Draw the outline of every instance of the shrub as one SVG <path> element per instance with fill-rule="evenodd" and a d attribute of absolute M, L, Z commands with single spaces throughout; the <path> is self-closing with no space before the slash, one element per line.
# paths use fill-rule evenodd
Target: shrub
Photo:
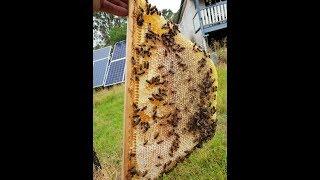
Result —
<path fill-rule="evenodd" d="M 218 59 L 218 63 L 225 63 L 226 65 L 227 61 L 227 38 L 222 39 L 224 40 L 219 41 L 215 41 L 213 42 L 211 47 L 216 54 Z"/>
<path fill-rule="evenodd" d="M 114 45 L 116 42 L 121 41 L 126 39 L 126 35 L 127 25 L 128 24 L 124 23 L 123 24 L 119 26 L 115 26 L 111 28 L 110 27 L 109 36 L 109 41 L 111 45 Z"/>

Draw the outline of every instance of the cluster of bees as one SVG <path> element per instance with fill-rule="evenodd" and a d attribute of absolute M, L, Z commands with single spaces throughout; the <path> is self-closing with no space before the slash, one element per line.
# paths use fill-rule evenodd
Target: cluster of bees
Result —
<path fill-rule="evenodd" d="M 167 96 L 167 90 L 162 88 L 159 88 L 158 91 L 158 93 L 154 93 L 150 94 L 153 96 L 148 98 L 151 102 L 152 101 L 156 100 L 160 101 L 164 100 L 165 96 Z M 158 84 L 160 84 L 159 82 Z"/>
<path fill-rule="evenodd" d="M 150 85 L 162 85 L 167 86 L 168 81 L 166 80 L 162 80 L 162 82 L 159 75 L 154 77 L 153 76 L 150 80 L 146 80 L 146 82 Z M 163 76 L 162 78 L 164 78 Z"/>
<path fill-rule="evenodd" d="M 198 142 L 197 147 L 201 147 L 203 143 L 212 138 L 214 134 L 211 132 L 215 132 L 216 124 L 216 120 L 211 119 L 212 115 L 216 113 L 216 108 L 211 104 L 210 100 L 212 99 L 211 95 L 211 91 L 213 93 L 217 91 L 217 86 L 214 86 L 214 80 L 211 79 L 212 69 L 209 69 L 209 70 L 206 74 L 201 83 L 198 84 L 198 85 L 200 92 L 199 96 L 200 98 L 200 102 L 198 105 L 198 110 L 190 119 L 187 124 L 187 127 L 188 131 L 193 133 L 198 134 L 198 138 L 195 139 L 195 142 Z"/>
<path fill-rule="evenodd" d="M 146 12 L 147 15 L 151 15 L 156 14 L 160 16 L 161 16 L 161 12 L 155 7 L 157 6 L 151 6 L 151 4 L 146 0 L 147 5 Z M 139 8 L 139 12 L 137 16 L 137 24 L 138 26 L 142 26 L 144 22 L 143 16 L 144 12 L 144 9 L 140 7 Z"/>
<path fill-rule="evenodd" d="M 155 46 L 149 45 L 151 46 L 144 44 L 140 45 L 138 45 L 140 46 L 135 48 L 135 49 L 137 53 L 138 54 L 142 56 L 144 58 L 146 56 L 150 57 L 151 55 L 151 54 L 150 50 L 155 48 Z"/>
<path fill-rule="evenodd" d="M 192 115 L 187 123 L 185 130 L 195 134 L 196 136 L 195 142 L 198 142 L 196 147 L 201 147 L 202 143 L 213 137 L 216 126 L 216 122 L 211 119 L 212 115 L 217 111 L 213 105 L 211 108 L 211 92 L 215 92 L 218 88 L 213 85 L 215 81 L 211 79 L 212 69 L 210 68 L 205 77 L 197 87 L 190 88 L 190 91 L 199 92 L 200 103 L 196 113 Z M 171 61 L 170 67 L 167 73 L 153 77 L 146 80 L 147 84 L 156 87 L 158 91 L 152 93 L 148 99 L 151 101 L 161 101 L 163 106 L 172 106 L 173 110 L 167 114 L 159 118 L 157 110 L 158 106 L 154 106 L 152 112 L 151 116 L 154 122 L 162 126 L 166 124 L 171 127 L 167 134 L 167 138 L 174 136 L 171 146 L 168 153 L 170 157 L 173 157 L 175 152 L 179 149 L 180 137 L 176 130 L 180 120 L 181 120 L 179 108 L 173 106 L 175 103 L 165 99 L 168 97 L 168 91 L 165 87 L 168 85 L 167 76 L 175 74 L 173 67 L 173 61 Z M 162 43 L 165 48 L 164 56 L 166 57 L 169 53 L 173 52 L 177 60 L 177 66 L 183 71 L 187 70 L 187 65 L 181 59 L 179 53 L 183 52 L 185 48 L 175 42 L 174 37 L 180 32 L 177 25 L 171 21 L 169 21 L 161 27 L 167 31 L 160 35 L 151 30 L 151 24 L 149 24 L 147 32 L 145 34 L 145 42 L 151 41 L 154 45 L 142 44 L 135 48 L 136 55 L 143 58 L 152 56 L 151 50 L 156 48 L 155 46 L 157 41 Z M 149 122 L 142 122 L 139 112 L 146 110 L 147 106 L 140 108 L 135 102 L 132 105 L 133 109 L 132 124 L 133 127 L 138 127 L 141 131 L 143 133 L 147 132 L 150 127 Z M 135 81 L 139 81 L 139 76 L 145 75 L 149 67 L 149 62 L 145 60 L 141 65 L 132 57 L 131 61 L 133 70 L 132 70 Z M 137 26 L 143 26 L 144 22 L 143 16 L 156 14 L 161 15 L 155 6 L 151 6 L 147 1 L 146 13 L 143 8 L 139 7 L 136 19 Z M 204 56 L 198 63 L 198 74 L 206 65 L 206 58 L 211 57 L 194 43 L 193 50 L 195 52 L 203 52 Z M 131 166 L 128 172 L 129 177 L 138 176 L 145 177 L 148 173 L 148 171 L 141 172 L 137 170 L 135 166 Z M 173 168 L 167 168 L 174 163 L 170 160 L 163 164 L 159 163 L 154 166 L 158 168 L 162 167 L 161 175 L 162 174 Z M 179 156 L 173 166 L 187 158 L 195 148 L 195 147 L 190 150 L 186 150 L 184 156 Z M 153 138 L 158 145 L 164 142 L 164 140 L 159 138 L 159 132 L 155 132 Z M 129 153 L 129 158 L 131 159 L 137 155 L 134 153 Z M 157 67 L 160 70 L 166 67 L 163 64 Z M 143 145 L 144 146 L 148 145 L 148 140 L 144 140 Z M 186 82 L 190 83 L 193 79 L 189 77 Z M 157 119 L 165 119 L 165 121 L 157 122 Z M 164 159 L 160 154 L 157 159 Z M 184 111 L 188 111 L 187 105 L 185 106 Z M 172 90 L 171 90 L 172 95 L 177 92 Z"/>
<path fill-rule="evenodd" d="M 144 61 L 142 64 L 138 64 L 135 60 L 133 56 L 131 60 L 133 66 L 132 70 L 134 79 L 137 81 L 139 81 L 139 76 L 140 76 L 146 73 L 146 72 L 149 68 L 149 63 L 148 61 Z"/>
<path fill-rule="evenodd" d="M 150 40 L 154 43 L 152 44 L 156 44 L 156 41 L 161 41 L 160 36 L 151 30 L 151 25 L 149 22 L 148 30 L 145 34 L 146 41 L 148 44 L 148 40 Z"/>
<path fill-rule="evenodd" d="M 200 47 L 196 45 L 198 44 L 194 43 L 193 47 L 193 51 L 197 53 L 198 52 L 202 52 L 205 58 L 210 58 L 210 54 L 207 53 L 203 50 L 199 48 Z"/>
<path fill-rule="evenodd" d="M 160 16 L 161 16 L 161 12 L 157 10 L 159 9 L 156 8 L 156 6 L 151 6 L 150 2 L 149 4 L 148 1 L 147 2 L 146 0 L 147 4 L 146 14 L 149 15 L 149 14 L 152 15 L 155 13 Z"/>
<path fill-rule="evenodd" d="M 139 12 L 137 16 L 137 25 L 139 26 L 143 26 L 144 21 L 143 17 L 144 9 L 140 7 L 139 8 Z"/>
<path fill-rule="evenodd" d="M 180 32 L 177 25 L 171 21 L 168 21 L 167 23 L 162 26 L 162 30 L 163 29 L 169 30 L 167 32 L 162 34 L 161 37 L 163 45 L 166 47 L 164 55 L 167 56 L 168 52 L 169 52 L 173 51 L 171 52 L 175 53 L 175 56 L 180 59 L 180 55 L 177 53 L 179 53 L 185 50 L 185 47 L 181 47 L 180 45 L 175 42 L 174 36 L 175 36 Z"/>

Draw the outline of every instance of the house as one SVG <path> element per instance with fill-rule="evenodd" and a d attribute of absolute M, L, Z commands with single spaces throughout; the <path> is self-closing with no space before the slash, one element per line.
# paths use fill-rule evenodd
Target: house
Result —
<path fill-rule="evenodd" d="M 176 22 L 179 26 L 182 34 L 184 34 L 188 38 L 203 48 L 203 49 L 208 50 L 209 46 L 213 40 L 219 40 L 224 37 L 226 37 L 227 31 L 227 0 L 220 1 L 222 0 L 181 0 L 181 4 L 180 9 L 177 16 Z"/>

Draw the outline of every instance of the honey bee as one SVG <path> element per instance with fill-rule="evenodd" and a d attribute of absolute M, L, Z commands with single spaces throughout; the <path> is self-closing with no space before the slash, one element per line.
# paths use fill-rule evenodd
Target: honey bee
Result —
<path fill-rule="evenodd" d="M 129 175 L 132 177 L 138 173 L 134 166 L 132 167 L 128 170 Z"/>
<path fill-rule="evenodd" d="M 148 142 L 148 140 L 145 140 L 143 144 L 145 146 Z"/>
<path fill-rule="evenodd" d="M 173 61 L 171 61 L 170 64 L 170 69 L 173 69 Z"/>
<path fill-rule="evenodd" d="M 216 110 L 217 109 L 213 106 L 211 109 L 211 114 L 215 114 Z"/>
<path fill-rule="evenodd" d="M 145 73 L 145 71 L 143 70 L 139 72 L 138 71 L 137 75 L 141 75 Z"/>
<path fill-rule="evenodd" d="M 132 65 L 135 65 L 136 63 L 135 59 L 134 58 L 133 56 L 131 59 Z"/>
<path fill-rule="evenodd" d="M 138 116 L 136 117 L 134 117 L 133 120 L 133 126 L 135 126 L 139 124 L 141 120 L 142 119 Z"/>
<path fill-rule="evenodd" d="M 147 107 L 148 106 L 144 106 L 140 111 L 144 111 Z"/>
<path fill-rule="evenodd" d="M 157 94 L 152 94 L 152 97 L 157 100 L 162 101 L 164 99 L 161 95 Z"/>
<path fill-rule="evenodd" d="M 217 90 L 217 86 L 214 86 L 213 88 L 213 92 L 216 92 Z"/>
<path fill-rule="evenodd" d="M 172 136 L 174 132 L 173 131 L 169 131 L 167 134 L 167 137 L 171 137 Z"/>
<path fill-rule="evenodd" d="M 144 22 L 143 15 L 142 13 L 139 13 L 137 17 L 137 24 L 138 26 L 142 26 Z"/>
<path fill-rule="evenodd" d="M 159 135 L 159 132 L 158 132 L 154 135 L 154 139 L 157 139 Z"/>
<path fill-rule="evenodd" d="M 174 71 L 170 69 L 169 72 L 171 74 L 175 74 L 175 72 Z"/>
<path fill-rule="evenodd" d="M 129 153 L 129 160 L 131 160 L 131 158 L 136 156 L 136 154 L 134 153 Z"/>
<path fill-rule="evenodd" d="M 192 79 L 190 76 L 187 80 L 188 84 Z"/>
<path fill-rule="evenodd" d="M 199 143 L 195 146 L 198 148 L 202 148 L 203 144 L 201 143 Z"/>
<path fill-rule="evenodd" d="M 163 75 L 160 77 L 164 78 L 168 76 L 169 74 L 168 73 Z"/>
<path fill-rule="evenodd" d="M 151 6 L 152 5 L 147 2 L 147 10 L 146 14 L 149 15 Z"/>
<path fill-rule="evenodd" d="M 133 103 L 132 105 L 134 108 L 135 109 L 139 108 L 138 107 L 136 103 Z"/>
<path fill-rule="evenodd" d="M 158 66 L 158 68 L 159 70 L 165 67 L 163 66 L 165 65 L 162 65 Z"/>
<path fill-rule="evenodd" d="M 183 162 L 185 158 L 181 156 L 179 156 L 176 162 L 178 163 Z"/>
<path fill-rule="evenodd" d="M 144 134 L 150 127 L 150 126 L 148 122 L 141 122 L 140 125 L 141 125 L 141 129 L 143 132 Z"/>
<path fill-rule="evenodd" d="M 167 165 L 168 166 L 173 162 L 170 160 L 166 163 Z"/>
<path fill-rule="evenodd" d="M 185 50 L 185 47 L 180 47 L 178 50 L 178 52 L 181 52 Z"/>
<path fill-rule="evenodd" d="M 148 69 L 149 67 L 149 62 L 144 62 L 144 68 Z"/>
<path fill-rule="evenodd" d="M 186 105 L 184 108 L 184 111 L 188 112 L 186 111 L 188 111 L 188 107 Z"/>
<path fill-rule="evenodd" d="M 152 84 L 152 82 L 150 80 L 146 80 L 146 81 L 148 84 Z"/>
<path fill-rule="evenodd" d="M 148 171 L 146 170 L 142 175 L 142 177 L 145 177 L 147 175 Z"/>

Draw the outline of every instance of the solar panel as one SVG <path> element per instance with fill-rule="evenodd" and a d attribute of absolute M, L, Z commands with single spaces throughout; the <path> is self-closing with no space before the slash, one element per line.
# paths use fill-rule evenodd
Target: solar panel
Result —
<path fill-rule="evenodd" d="M 113 53 L 111 61 L 114 60 L 121 59 L 125 57 L 126 57 L 126 41 L 121 41 L 117 42 L 114 46 Z"/>
<path fill-rule="evenodd" d="M 111 46 L 109 46 L 96 50 L 93 51 L 93 61 L 95 61 L 101 59 L 107 58 L 107 60 L 110 56 L 111 48 Z"/>
<path fill-rule="evenodd" d="M 93 88 L 101 86 L 103 86 L 105 78 L 105 76 L 109 60 L 110 59 L 101 59 L 103 60 L 98 60 L 93 62 Z"/>
<path fill-rule="evenodd" d="M 118 60 L 112 61 L 110 63 L 109 70 L 108 68 L 105 84 L 105 86 L 108 86 L 124 82 L 125 63 L 125 58 L 123 58 Z"/>

